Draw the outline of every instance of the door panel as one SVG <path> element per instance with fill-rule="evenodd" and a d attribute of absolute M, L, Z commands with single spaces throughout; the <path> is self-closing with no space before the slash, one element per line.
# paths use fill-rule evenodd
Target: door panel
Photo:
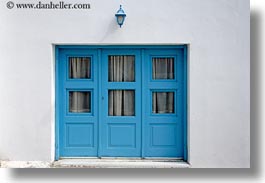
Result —
<path fill-rule="evenodd" d="M 102 50 L 102 104 L 103 108 L 102 108 L 100 125 L 102 134 L 101 139 L 101 152 L 100 156 L 105 157 L 111 156 L 112 157 L 141 157 L 141 92 L 140 88 L 141 84 L 141 79 L 140 50 Z"/>
<path fill-rule="evenodd" d="M 146 98 L 144 111 L 143 130 L 145 135 L 144 144 L 144 157 L 183 157 L 183 141 L 182 122 L 183 124 L 181 103 L 182 101 L 182 89 L 183 85 L 182 76 L 182 71 L 183 67 L 181 58 L 182 58 L 181 52 L 176 52 L 176 50 L 146 50 L 144 60 L 145 68 L 147 68 L 143 74 L 145 75 L 143 83 L 143 98 Z"/>
<path fill-rule="evenodd" d="M 97 51 L 89 49 L 85 50 L 79 50 L 66 50 L 60 52 L 60 60 L 59 64 L 60 78 L 60 95 L 59 95 L 61 103 L 60 114 L 59 132 L 60 140 L 60 157 L 87 157 L 85 156 L 97 157 L 98 151 L 98 104 L 98 77 L 95 71 L 97 67 L 98 60 L 97 59 Z"/>

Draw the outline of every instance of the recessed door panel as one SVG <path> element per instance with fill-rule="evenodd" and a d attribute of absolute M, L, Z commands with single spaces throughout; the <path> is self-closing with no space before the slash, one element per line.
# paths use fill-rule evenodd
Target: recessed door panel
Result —
<path fill-rule="evenodd" d="M 80 123 L 73 123 L 71 124 L 66 124 L 66 137 L 67 135 L 66 143 L 66 147 L 94 147 L 94 124 L 92 123 L 88 124 Z"/>

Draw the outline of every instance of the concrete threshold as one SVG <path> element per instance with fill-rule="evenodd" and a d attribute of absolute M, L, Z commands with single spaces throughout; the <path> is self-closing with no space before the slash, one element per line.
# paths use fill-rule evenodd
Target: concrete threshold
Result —
<path fill-rule="evenodd" d="M 109 158 L 95 159 L 84 159 L 73 158 L 69 159 L 62 159 L 58 161 L 51 162 L 43 161 L 0 161 L 0 168 L 188 168 L 191 166 L 186 162 L 184 162 L 180 160 L 175 160 L 171 159 L 167 160 L 163 159 L 116 159 Z"/>
<path fill-rule="evenodd" d="M 185 162 L 178 160 L 172 160 L 144 159 L 95 159 L 63 159 L 61 160 L 53 162 L 51 167 L 58 168 L 188 168 L 191 166 L 186 162 Z"/>

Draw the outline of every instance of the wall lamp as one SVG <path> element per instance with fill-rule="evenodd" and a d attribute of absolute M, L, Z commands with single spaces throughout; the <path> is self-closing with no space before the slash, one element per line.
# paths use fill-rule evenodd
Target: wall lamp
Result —
<path fill-rule="evenodd" d="M 122 5 L 120 5 L 120 7 L 116 14 L 115 14 L 117 21 L 118 25 L 121 27 L 123 25 L 126 15 L 123 9 L 122 10 Z"/>

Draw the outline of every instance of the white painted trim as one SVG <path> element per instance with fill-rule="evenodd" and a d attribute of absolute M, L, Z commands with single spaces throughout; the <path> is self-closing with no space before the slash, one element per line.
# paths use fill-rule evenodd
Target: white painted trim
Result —
<path fill-rule="evenodd" d="M 56 98 L 56 71 L 55 67 L 56 61 L 56 56 L 55 44 L 52 44 L 51 47 L 51 55 L 52 53 L 51 60 L 51 149 L 50 156 L 51 154 L 50 160 L 53 161 L 55 160 L 55 155 L 56 147 L 55 149 L 56 143 L 56 118 L 55 114 L 56 110 L 56 102 L 55 104 Z"/>

